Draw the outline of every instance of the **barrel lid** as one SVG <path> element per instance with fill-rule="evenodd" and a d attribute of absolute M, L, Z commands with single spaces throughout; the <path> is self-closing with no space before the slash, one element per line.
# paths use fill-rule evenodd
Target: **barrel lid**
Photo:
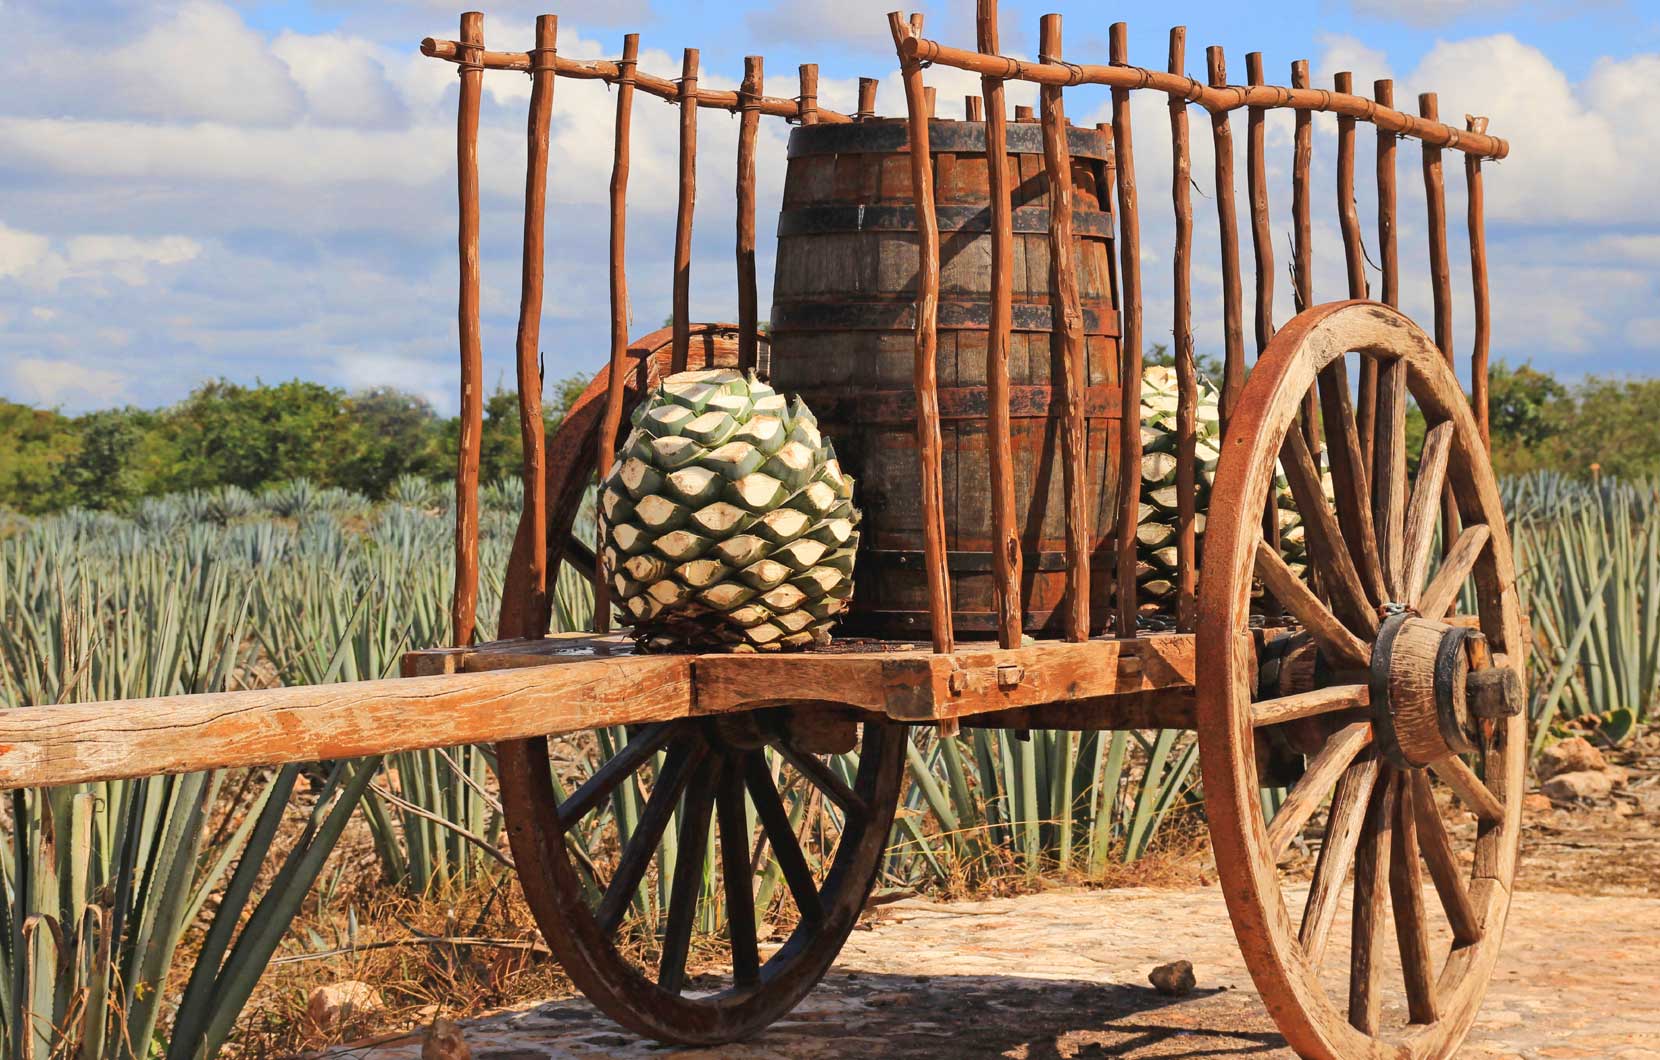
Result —
<path fill-rule="evenodd" d="M 893 154 L 907 150 L 910 140 L 909 123 L 903 119 L 879 119 L 849 123 L 801 125 L 791 131 L 788 148 L 788 158 L 863 153 Z M 929 121 L 930 153 L 983 154 L 986 149 L 985 123 L 934 119 Z M 1071 157 L 1111 162 L 1112 150 L 1109 138 L 1100 130 L 1070 126 L 1066 130 Z M 1034 122 L 1009 122 L 1005 125 L 1007 150 L 1011 154 L 1043 154 L 1042 124 Z"/>

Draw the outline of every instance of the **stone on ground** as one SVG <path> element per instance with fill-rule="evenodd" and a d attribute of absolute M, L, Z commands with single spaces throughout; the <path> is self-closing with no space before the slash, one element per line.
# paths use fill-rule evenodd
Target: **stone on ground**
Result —
<path fill-rule="evenodd" d="M 1196 984 L 1196 980 L 1192 964 L 1185 959 L 1157 966 L 1149 975 L 1150 981 L 1160 995 L 1172 997 L 1185 996 L 1193 990 Z"/>

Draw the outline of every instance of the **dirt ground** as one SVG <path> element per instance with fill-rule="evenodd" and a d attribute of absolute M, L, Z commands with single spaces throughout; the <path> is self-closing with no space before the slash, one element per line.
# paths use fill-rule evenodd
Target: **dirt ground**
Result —
<path fill-rule="evenodd" d="M 1054 890 L 1012 898 L 943 904 L 913 898 L 878 907 L 866 918 L 826 978 L 792 1015 L 752 1042 L 718 1049 L 673 1051 L 639 1040 L 598 1014 L 581 998 L 559 999 L 463 1024 L 474 1060 L 541 1060 L 656 1056 L 762 1058 L 943 1057 L 1079 1058 L 1102 1057 L 1292 1057 L 1254 991 L 1232 935 L 1220 890 L 1214 885 L 1174 889 Z M 1660 1060 L 1660 759 L 1651 747 L 1625 758 L 1631 781 L 1612 801 L 1588 808 L 1532 807 L 1523 866 L 1500 963 L 1486 1002 L 1461 1056 L 1476 1058 L 1598 1058 L 1602 1060 Z M 1148 987 L 1147 974 L 1158 964 L 1179 959 L 1194 963 L 1198 988 L 1182 999 L 1163 998 Z M 330 1052 L 330 1058 L 417 1060 L 422 1036 L 416 1032 Z M 1346 954 L 1335 940 L 1327 968 L 1346 968 Z M 1386 969 L 1386 983 L 1400 983 L 1398 969 Z M 1333 940 L 1349 935 L 1341 921 Z"/>

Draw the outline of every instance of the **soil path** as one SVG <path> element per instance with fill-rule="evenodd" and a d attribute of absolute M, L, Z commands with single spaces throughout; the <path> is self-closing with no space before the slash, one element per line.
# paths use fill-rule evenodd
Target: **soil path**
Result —
<path fill-rule="evenodd" d="M 1238 953 L 1218 887 L 1177 890 L 1054 891 L 1008 899 L 945 904 L 909 899 L 883 907 L 853 937 L 832 972 L 791 1016 L 751 1043 L 717 1049 L 670 1051 L 625 1034 L 580 999 L 556 1001 L 463 1024 L 475 1060 L 552 1060 L 556 1058 L 719 1057 L 739 1060 L 872 1057 L 1196 1057 L 1292 1058 L 1259 1001 Z M 1513 908 L 1504 952 L 1488 999 L 1461 1057 L 1660 1059 L 1660 898 L 1626 895 L 1591 896 L 1522 890 Z M 1177 958 L 1194 963 L 1199 987 L 1184 999 L 1163 999 L 1149 988 L 1146 976 L 1155 965 Z M 421 1052 L 417 1035 L 329 1054 L 366 1060 L 416 1060 Z M 1327 964 L 1344 967 L 1347 956 L 1335 943 Z M 1341 924 L 1333 940 L 1348 937 Z"/>

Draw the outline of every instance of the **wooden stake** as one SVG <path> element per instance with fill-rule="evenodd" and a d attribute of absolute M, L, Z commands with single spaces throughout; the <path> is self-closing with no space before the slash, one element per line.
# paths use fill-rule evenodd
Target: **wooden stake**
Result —
<path fill-rule="evenodd" d="M 818 68 L 816 64 L 802 64 L 799 68 L 799 122 L 803 125 L 817 124 L 819 119 L 817 98 L 818 84 Z"/>
<path fill-rule="evenodd" d="M 876 96 L 879 83 L 878 79 L 862 77 L 859 79 L 858 100 L 858 108 L 854 120 L 863 121 L 869 120 L 874 117 Z"/>
<path fill-rule="evenodd" d="M 1049 250 L 1054 336 L 1059 348 L 1065 418 L 1062 426 L 1067 568 L 1066 635 L 1069 640 L 1080 641 L 1089 639 L 1089 571 L 1092 530 L 1087 498 L 1087 441 L 1084 398 L 1088 384 L 1072 222 L 1072 170 L 1061 87 L 1043 86 L 1040 101 L 1049 212 Z M 1062 49 L 1061 16 L 1049 13 L 1040 20 L 1040 55 L 1047 61 L 1058 58 Z"/>
<path fill-rule="evenodd" d="M 965 120 L 972 122 L 980 122 L 984 120 L 983 115 L 982 101 L 980 97 L 975 95 L 967 95 L 965 99 Z"/>
<path fill-rule="evenodd" d="M 999 644 L 1006 649 L 1020 645 L 1023 625 L 1021 585 L 1024 561 L 1016 525 L 1010 406 L 1009 350 L 1012 313 L 1013 240 L 1012 210 L 1003 80 L 987 74 L 981 78 L 986 118 L 987 182 L 991 213 L 991 305 L 987 343 L 988 431 L 987 440 L 994 541 L 994 588 Z M 998 48 L 997 0 L 977 0 L 977 44 L 982 51 L 995 54 Z"/>
<path fill-rule="evenodd" d="M 699 58 L 698 49 L 684 49 L 679 99 L 678 198 L 673 283 L 673 339 L 671 369 L 675 374 L 687 370 L 689 359 L 689 288 L 692 227 L 695 204 L 697 112 L 696 104 Z"/>
<path fill-rule="evenodd" d="M 741 114 L 737 155 L 737 258 L 739 337 L 739 371 L 749 372 L 758 370 L 758 302 L 755 252 L 756 170 L 756 143 L 760 114 L 758 103 L 763 87 L 763 57 L 750 56 L 745 58 L 745 74 L 740 93 L 746 102 Z"/>
<path fill-rule="evenodd" d="M 1426 144 L 1422 147 L 1422 164 L 1425 187 L 1434 318 L 1435 340 L 1450 368 L 1454 363 L 1454 343 L 1450 267 L 1448 257 L 1447 217 L 1441 148 Z M 1459 527 L 1457 501 L 1452 485 L 1448 483 L 1441 503 L 1442 550 L 1449 549 L 1458 536 Z M 1438 121 L 1438 100 L 1435 93 L 1422 93 L 1419 98 L 1420 114 L 1428 120 Z"/>
<path fill-rule="evenodd" d="M 913 382 L 917 403 L 917 425 L 926 568 L 933 649 L 941 653 L 953 650 L 954 639 L 945 540 L 941 429 L 936 376 L 937 315 L 940 276 L 938 223 L 935 213 L 927 106 L 920 63 L 901 58 L 901 71 L 905 87 L 910 139 L 910 157 L 918 235 L 919 266 L 914 339 Z M 909 26 L 899 13 L 890 13 L 890 29 L 900 54 L 918 22 L 915 16 Z"/>
<path fill-rule="evenodd" d="M 1382 302 L 1398 309 L 1399 299 L 1398 241 L 1396 231 L 1396 134 L 1379 127 L 1377 152 L 1378 232 L 1381 260 L 1382 284 Z M 1374 93 L 1379 106 L 1390 107 L 1393 102 L 1393 81 L 1386 79 L 1375 81 Z"/>
<path fill-rule="evenodd" d="M 1298 109 L 1295 114 L 1293 184 L 1293 258 L 1295 311 L 1299 313 L 1313 305 L 1313 267 L 1310 183 L 1313 147 L 1312 112 Z M 1317 460 L 1322 450 L 1317 394 L 1312 389 L 1305 397 L 1302 421 L 1305 439 Z M 1294 89 L 1307 89 L 1310 83 L 1309 61 L 1298 60 L 1292 63 L 1291 80 Z"/>
<path fill-rule="evenodd" d="M 1465 161 L 1467 189 L 1467 222 L 1470 244 L 1472 281 L 1474 301 L 1474 341 L 1471 370 L 1472 383 L 1471 399 L 1484 445 L 1491 449 L 1488 364 L 1491 327 L 1484 219 L 1484 191 L 1481 160 L 1478 156 L 1467 155 Z M 1466 116 L 1467 129 L 1476 134 L 1485 134 L 1488 124 L 1488 118 Z"/>
<path fill-rule="evenodd" d="M 1129 89 L 1115 87 L 1112 91 L 1113 132 L 1119 217 L 1121 276 L 1124 307 L 1120 378 L 1121 397 L 1118 535 L 1117 539 L 1117 633 L 1120 638 L 1136 637 L 1138 612 L 1136 570 L 1141 458 L 1140 401 L 1142 377 L 1142 302 L 1139 237 L 1139 212 L 1135 173 Z M 1115 65 L 1127 65 L 1127 24 L 1120 22 L 1109 27 L 1109 60 Z"/>
<path fill-rule="evenodd" d="M 553 62 L 557 41 L 557 16 L 541 14 L 535 22 L 536 56 L 543 61 L 533 68 L 527 132 L 527 164 L 522 263 L 521 300 L 516 349 L 516 375 L 521 433 L 524 498 L 518 533 L 526 539 L 522 611 L 510 625 L 515 628 L 497 632 L 502 636 L 541 636 L 546 631 L 549 602 L 547 592 L 549 545 L 547 523 L 545 450 L 539 334 L 544 292 L 545 223 L 549 136 L 555 77 Z"/>
<path fill-rule="evenodd" d="M 1169 102 L 1173 160 L 1172 195 L 1175 219 L 1175 243 L 1173 259 L 1173 354 L 1178 387 L 1177 438 L 1178 535 L 1177 540 L 1178 630 L 1192 631 L 1197 618 L 1196 582 L 1197 570 L 1196 522 L 1196 411 L 1198 392 L 1191 318 L 1191 258 L 1193 223 L 1188 105 L 1185 97 L 1170 95 Z M 1170 30 L 1168 64 L 1170 74 L 1182 74 L 1185 69 L 1185 26 Z"/>
<path fill-rule="evenodd" d="M 1257 358 L 1265 351 L 1274 331 L 1273 316 L 1274 260 L 1265 167 L 1265 110 L 1259 106 L 1250 106 L 1247 115 L 1247 188 L 1250 207 L 1255 273 L 1255 305 L 1254 324 Z M 1264 538 L 1276 552 L 1281 547 L 1277 497 L 1270 490 L 1261 515 Z M 1261 52 L 1250 52 L 1246 57 L 1248 83 L 1255 88 L 1264 83 Z M 1273 613 L 1274 601 L 1266 601 L 1269 612 Z"/>
<path fill-rule="evenodd" d="M 623 54 L 619 64 L 614 135 L 614 159 L 610 187 L 609 277 L 611 345 L 606 408 L 597 440 L 596 465 L 598 480 L 603 481 L 611 469 L 621 421 L 626 381 L 629 319 L 625 254 L 626 232 L 626 203 L 630 161 L 631 118 L 639 40 L 638 34 L 625 35 Z M 594 630 L 598 633 L 609 632 L 611 615 L 609 575 L 606 568 L 604 543 L 608 532 L 602 511 L 598 523 L 600 547 L 596 551 Z"/>
<path fill-rule="evenodd" d="M 1355 195 L 1355 118 L 1343 116 L 1338 119 L 1337 193 L 1340 224 L 1344 245 L 1349 299 L 1370 297 L 1361 227 Z M 1364 356 L 1359 359 L 1356 425 L 1364 467 L 1369 469 L 1373 448 L 1374 420 L 1377 383 L 1377 365 L 1373 359 Z M 1353 79 L 1351 72 L 1340 72 L 1334 75 L 1334 87 L 1338 93 L 1352 93 Z"/>
<path fill-rule="evenodd" d="M 1215 163 L 1215 193 L 1219 223 L 1224 306 L 1224 366 L 1219 427 L 1225 433 L 1245 380 L 1237 208 L 1234 190 L 1234 148 L 1227 110 L 1218 110 L 1211 113 Z M 1224 50 L 1218 45 L 1207 48 L 1207 69 L 1209 85 L 1213 88 L 1226 87 L 1227 79 Z"/>
<path fill-rule="evenodd" d="M 452 636 L 455 646 L 467 646 L 474 639 L 478 588 L 478 486 L 482 423 L 482 359 L 480 330 L 479 199 L 477 144 L 483 68 L 476 63 L 483 48 L 483 14 L 469 11 L 460 18 L 460 41 L 465 59 L 459 69 L 460 83 L 457 134 L 457 158 L 459 217 L 458 243 L 460 263 L 458 322 L 461 379 L 458 458 L 456 484 L 456 574 L 451 609 Z"/>

